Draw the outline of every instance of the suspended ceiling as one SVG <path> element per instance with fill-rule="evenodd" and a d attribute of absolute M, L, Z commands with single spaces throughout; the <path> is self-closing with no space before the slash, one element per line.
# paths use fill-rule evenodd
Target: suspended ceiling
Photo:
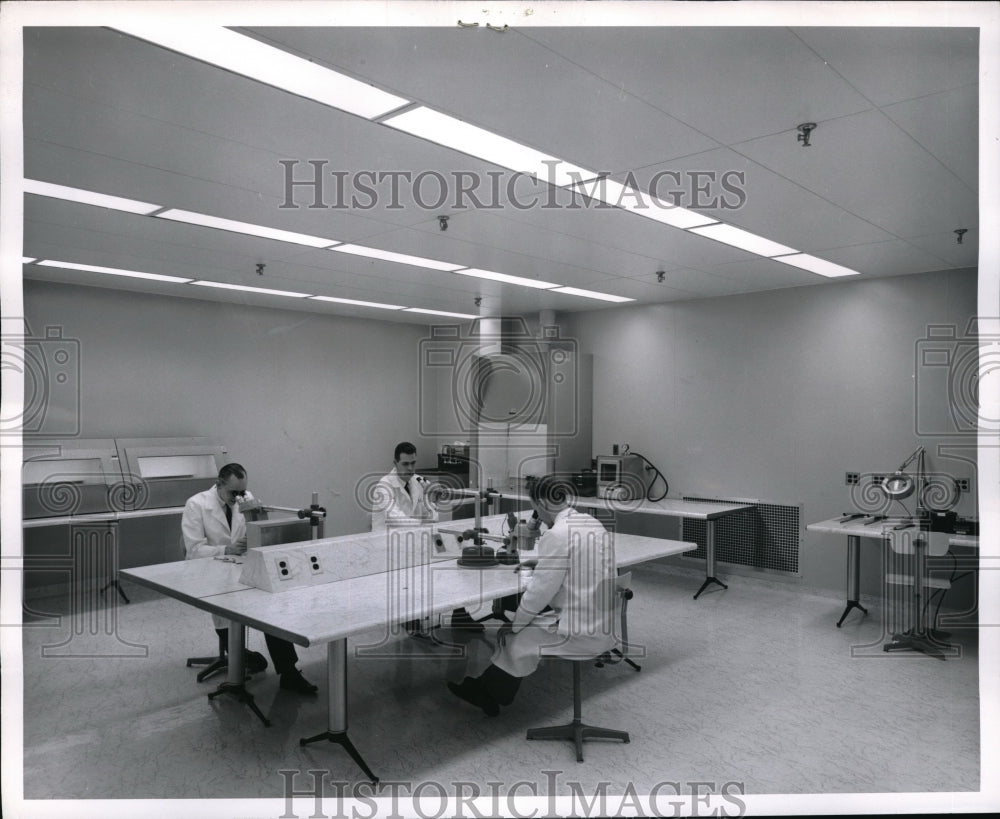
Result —
<path fill-rule="evenodd" d="M 496 165 L 202 62 L 106 26 L 25 28 L 23 116 L 26 178 L 492 271 L 656 303 L 977 266 L 978 240 L 979 31 L 975 28 L 756 27 L 511 27 L 502 32 L 480 27 L 236 27 L 246 36 L 642 190 L 675 191 L 680 205 L 859 273 L 834 280 L 615 208 L 582 207 L 580 196 L 523 179 Z M 24 255 L 28 257 L 467 314 L 500 315 L 618 308 L 616 304 L 233 233 L 32 194 L 24 195 Z M 427 315 L 141 280 L 28 264 L 24 277 L 397 321 L 428 322 Z M 371 198 L 351 186 L 368 172 L 423 174 L 423 187 L 401 183 L 394 201 L 385 182 Z M 324 170 L 322 195 L 299 185 L 288 200 L 287 163 L 298 180 L 311 176 L 311 160 Z M 479 182 L 476 198 L 459 196 L 456 174 Z M 797 125 L 814 121 L 809 148 L 800 144 Z M 447 181 L 447 202 L 439 204 L 439 178 Z M 358 206 L 337 208 L 355 192 Z M 488 181 L 502 180 L 494 197 Z M 333 172 L 346 181 L 338 193 Z"/>

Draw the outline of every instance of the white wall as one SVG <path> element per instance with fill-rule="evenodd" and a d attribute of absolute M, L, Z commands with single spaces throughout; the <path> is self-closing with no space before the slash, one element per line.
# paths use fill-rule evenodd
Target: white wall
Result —
<path fill-rule="evenodd" d="M 289 507 L 307 506 L 314 491 L 328 511 L 327 535 L 364 531 L 369 520 L 355 501 L 355 483 L 365 475 L 390 470 L 394 445 L 404 438 L 417 444 L 420 466 L 436 466 L 436 443 L 418 436 L 418 345 L 428 331 L 421 326 L 363 320 L 50 283 L 24 282 L 25 313 L 33 334 L 42 335 L 46 326 L 61 326 L 64 337 L 80 339 L 81 438 L 212 436 L 226 444 L 230 458 L 248 468 L 251 489 L 266 502 Z"/>
<path fill-rule="evenodd" d="M 917 366 L 917 349 L 930 324 L 955 324 L 960 336 L 976 310 L 976 272 L 969 270 L 853 282 L 844 282 L 731 297 L 564 315 L 564 334 L 576 338 L 582 352 L 594 354 L 594 454 L 609 453 L 613 443 L 626 443 L 650 459 L 666 476 L 673 497 L 681 494 L 752 498 L 801 506 L 803 525 L 852 509 L 844 472 L 893 471 L 921 443 L 928 449 L 927 468 L 972 480 L 972 492 L 962 497 L 959 514 L 975 514 L 974 447 L 967 450 L 971 463 L 938 453 L 937 444 L 959 438 L 917 437 L 914 424 L 916 401 L 939 418 L 947 417 L 948 394 L 942 390 L 915 398 L 916 387 L 930 382 Z M 803 532 L 800 556 L 801 582 L 833 589 L 844 589 L 844 539 Z M 863 591 L 876 591 L 879 572 L 865 569 Z M 877 549 L 863 555 L 874 561 Z"/>

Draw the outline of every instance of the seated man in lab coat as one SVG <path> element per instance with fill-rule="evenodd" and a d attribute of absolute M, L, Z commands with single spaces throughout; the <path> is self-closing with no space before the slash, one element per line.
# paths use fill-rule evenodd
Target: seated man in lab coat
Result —
<path fill-rule="evenodd" d="M 374 509 L 372 519 L 372 531 L 390 530 L 401 527 L 425 525 L 437 521 L 437 512 L 426 496 L 426 481 L 415 473 L 417 458 L 416 446 L 405 440 L 396 445 L 394 452 L 394 466 L 391 472 L 380 478 L 373 491 Z M 483 626 L 475 622 L 463 607 L 452 613 L 452 628 L 483 632 Z M 421 636 L 420 621 L 409 621 L 403 625 L 412 636 Z"/>
<path fill-rule="evenodd" d="M 570 481 L 549 474 L 530 486 L 529 494 L 533 508 L 548 529 L 536 542 L 537 561 L 512 621 L 500 627 L 490 666 L 478 678 L 467 677 L 459 684 L 448 682 L 448 688 L 453 694 L 493 716 L 513 701 L 522 679 L 535 671 L 543 652 L 573 659 L 585 659 L 600 655 L 614 646 L 614 588 L 616 572 L 613 538 L 596 518 L 572 509 L 574 494 Z"/>
<path fill-rule="evenodd" d="M 373 490 L 373 502 L 372 531 L 379 531 L 399 526 L 417 526 L 436 521 L 437 513 L 425 496 L 425 480 L 416 474 L 417 450 L 412 443 L 403 441 L 396 445 L 394 452 L 394 468 L 380 479 Z"/>
<path fill-rule="evenodd" d="M 240 464 L 231 463 L 221 467 L 214 486 L 189 498 L 185 506 L 182 518 L 182 531 L 187 559 L 244 554 L 247 549 L 245 520 L 237 501 L 254 499 L 247 489 L 247 472 Z M 318 688 L 304 678 L 296 667 L 298 660 L 293 643 L 265 633 L 265 640 L 276 671 L 280 676 L 280 688 L 314 696 Z M 213 613 L 212 617 L 217 631 L 224 640 L 227 636 L 229 622 Z"/>

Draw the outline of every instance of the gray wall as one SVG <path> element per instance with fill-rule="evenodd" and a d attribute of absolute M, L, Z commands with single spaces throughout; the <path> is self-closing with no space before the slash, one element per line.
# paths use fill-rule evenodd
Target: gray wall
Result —
<path fill-rule="evenodd" d="M 423 326 L 381 322 L 59 284 L 25 281 L 24 288 L 25 313 L 33 334 L 43 334 L 45 326 L 61 326 L 65 337 L 80 339 L 81 438 L 210 436 L 226 444 L 229 456 L 249 469 L 251 490 L 269 504 L 293 507 L 307 506 L 315 490 L 328 512 L 326 532 L 330 535 L 366 530 L 369 521 L 354 499 L 356 481 L 368 473 L 385 473 L 392 465 L 393 446 L 402 438 L 417 444 L 420 466 L 436 465 L 435 443 L 418 436 L 418 343 L 427 334 Z"/>
<path fill-rule="evenodd" d="M 920 443 L 928 449 L 928 469 L 971 479 L 973 492 L 963 497 L 958 512 L 975 515 L 975 450 L 938 451 L 939 443 L 960 440 L 915 434 L 915 401 L 932 417 L 947 418 L 948 395 L 916 366 L 918 344 L 931 324 L 955 324 L 960 335 L 976 311 L 976 271 L 956 271 L 858 282 L 842 282 L 732 297 L 562 315 L 560 329 L 593 359 L 593 454 L 610 452 L 613 443 L 626 443 L 649 458 L 668 478 L 672 497 L 687 494 L 753 498 L 801 507 L 802 524 L 831 517 L 852 507 L 844 472 L 893 471 Z M 365 530 L 368 521 L 353 498 L 357 479 L 389 469 L 394 442 L 406 437 L 418 445 L 421 467 L 434 467 L 440 443 L 454 439 L 447 420 L 448 380 L 436 373 L 424 386 L 427 438 L 420 437 L 420 343 L 429 332 L 423 327 L 29 281 L 25 283 L 25 312 L 35 336 L 53 324 L 81 342 L 82 437 L 215 436 L 251 471 L 251 487 L 267 502 L 285 506 L 306 505 L 315 490 L 329 511 L 328 534 Z M 833 590 L 844 588 L 844 539 L 802 532 L 801 583 Z M 877 549 L 863 553 L 863 593 L 878 592 Z"/>
<path fill-rule="evenodd" d="M 594 361 L 594 454 L 610 453 L 613 443 L 628 443 L 652 461 L 670 482 L 670 494 L 751 498 L 800 506 L 803 526 L 852 509 L 844 472 L 894 471 L 919 444 L 928 448 L 927 468 L 972 479 L 972 492 L 962 497 L 959 513 L 975 514 L 974 448 L 962 452 L 972 463 L 938 452 L 937 445 L 948 439 L 915 434 L 915 400 L 939 419 L 947 416 L 948 394 L 943 390 L 915 392 L 930 380 L 916 365 L 917 345 L 930 324 L 955 324 L 960 335 L 976 311 L 976 271 L 966 270 L 855 282 L 844 282 L 731 297 L 565 315 L 562 327 Z M 800 559 L 801 583 L 832 589 L 844 589 L 845 539 L 802 532 Z M 878 590 L 877 549 L 865 549 L 862 592 Z"/>

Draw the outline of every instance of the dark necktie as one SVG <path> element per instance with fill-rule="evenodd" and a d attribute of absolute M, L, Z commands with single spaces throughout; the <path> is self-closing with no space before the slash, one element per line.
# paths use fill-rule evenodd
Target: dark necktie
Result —
<path fill-rule="evenodd" d="M 224 504 L 226 518 L 229 526 L 232 527 L 232 507 L 228 504 Z"/>
<path fill-rule="evenodd" d="M 403 487 L 407 494 L 411 496 L 411 492 L 410 487 L 408 482 L 404 482 Z"/>

